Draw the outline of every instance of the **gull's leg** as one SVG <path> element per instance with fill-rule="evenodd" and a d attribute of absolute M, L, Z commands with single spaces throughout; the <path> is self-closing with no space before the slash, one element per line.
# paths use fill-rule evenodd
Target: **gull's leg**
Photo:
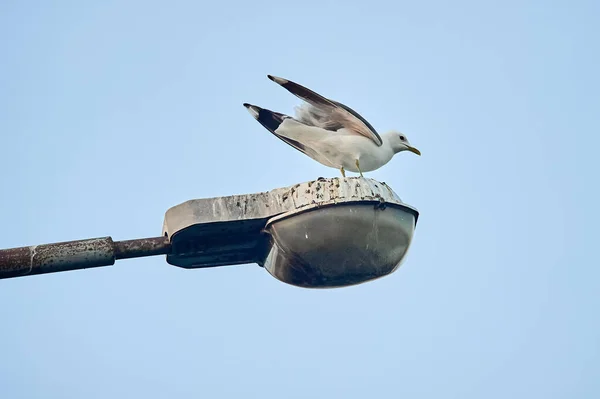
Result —
<path fill-rule="evenodd" d="M 361 170 L 360 171 L 359 161 L 360 160 L 356 159 L 355 163 L 359 172 L 361 177 L 364 177 Z"/>
<path fill-rule="evenodd" d="M 346 177 L 344 167 L 343 169 L 343 165 L 340 169 L 340 171 L 342 175 L 344 178 Z"/>

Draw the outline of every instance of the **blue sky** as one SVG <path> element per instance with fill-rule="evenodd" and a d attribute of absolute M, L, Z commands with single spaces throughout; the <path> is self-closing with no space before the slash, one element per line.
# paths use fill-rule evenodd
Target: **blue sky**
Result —
<path fill-rule="evenodd" d="M 265 78 L 268 73 L 292 79 L 357 110 L 379 130 L 401 129 L 424 155 L 402 154 L 368 176 L 385 182 L 421 213 L 413 245 L 404 266 L 387 278 L 350 288 L 316 291 L 281 284 L 255 265 L 189 271 L 170 266 L 160 257 L 123 261 L 111 267 L 0 281 L 0 395 L 7 398 L 232 397 L 595 398 L 600 394 L 600 337 L 597 244 L 600 105 L 598 1 L 412 1 L 192 2 L 102 1 L 7 1 L 0 3 L 0 119 L 2 191 L 0 198 L 1 248 L 111 235 L 116 240 L 160 235 L 165 210 L 188 199 L 256 192 L 338 174 L 288 147 L 257 124 L 241 105 L 245 101 L 288 114 L 299 100 Z"/>

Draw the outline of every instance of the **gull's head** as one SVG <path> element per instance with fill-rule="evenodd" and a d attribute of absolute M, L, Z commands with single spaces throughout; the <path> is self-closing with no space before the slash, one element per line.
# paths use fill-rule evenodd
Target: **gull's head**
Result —
<path fill-rule="evenodd" d="M 418 149 L 411 145 L 406 135 L 400 132 L 393 131 L 385 134 L 385 138 L 395 153 L 398 153 L 404 151 L 409 151 L 414 153 L 420 156 L 422 154 Z"/>

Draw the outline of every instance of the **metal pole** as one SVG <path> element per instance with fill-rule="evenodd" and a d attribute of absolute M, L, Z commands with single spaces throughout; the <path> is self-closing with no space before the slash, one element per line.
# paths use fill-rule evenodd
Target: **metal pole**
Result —
<path fill-rule="evenodd" d="M 0 250 L 0 279 L 39 274 L 50 273 L 96 267 L 113 265 L 116 260 L 167 254 L 171 252 L 171 245 L 168 237 L 159 237 L 119 241 L 113 241 L 111 237 L 98 238 L 24 247 Z"/>

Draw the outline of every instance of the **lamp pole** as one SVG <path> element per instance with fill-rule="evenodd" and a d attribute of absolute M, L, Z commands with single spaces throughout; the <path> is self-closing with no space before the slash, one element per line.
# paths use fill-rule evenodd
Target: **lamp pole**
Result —
<path fill-rule="evenodd" d="M 0 250 L 0 279 L 114 265 L 117 260 L 166 254 L 166 263 L 189 269 L 253 263 L 263 267 L 276 278 L 287 283 L 303 287 L 337 287 L 361 283 L 386 275 L 396 270 L 404 258 L 411 242 L 419 213 L 416 209 L 402 202 L 389 186 L 369 178 L 319 179 L 261 193 L 191 200 L 170 208 L 165 214 L 162 235 L 158 237 L 116 241 L 109 237 L 96 238 Z"/>

